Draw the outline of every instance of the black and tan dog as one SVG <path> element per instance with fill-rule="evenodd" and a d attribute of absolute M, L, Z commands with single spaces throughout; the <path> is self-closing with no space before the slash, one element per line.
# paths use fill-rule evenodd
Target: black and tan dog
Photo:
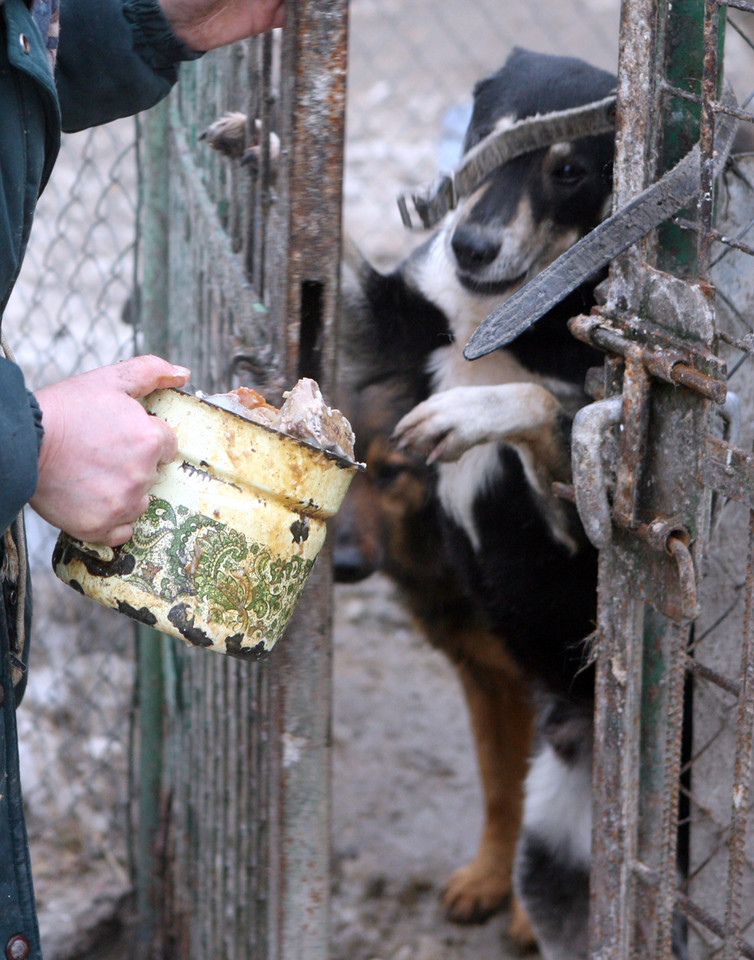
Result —
<path fill-rule="evenodd" d="M 414 619 L 428 641 L 443 652 L 454 664 L 468 708 L 482 790 L 485 820 L 475 857 L 449 875 L 443 889 L 443 906 L 448 919 L 461 923 L 483 922 L 509 900 L 512 884 L 512 868 L 523 808 L 523 785 L 531 747 L 533 712 L 522 673 L 490 629 L 485 615 L 466 590 L 442 549 L 442 520 L 434 490 L 433 472 L 422 460 L 397 450 L 389 438 L 402 413 L 412 406 L 396 377 L 389 383 L 375 384 L 352 396 L 342 392 L 337 403 L 348 412 L 357 437 L 357 456 L 367 463 L 367 472 L 355 477 L 335 524 L 335 578 L 341 582 L 355 582 L 380 569 L 393 579 Z M 510 935 L 524 947 L 533 942 L 529 924 L 518 902 L 511 905 Z"/>
<path fill-rule="evenodd" d="M 595 616 L 596 559 L 572 506 L 554 496 L 551 484 L 570 480 L 569 438 L 572 416 L 585 403 L 584 376 L 601 356 L 569 336 L 566 320 L 591 308 L 596 280 L 583 286 L 507 347 L 469 364 L 462 347 L 487 315 L 598 223 L 609 209 L 614 142 L 608 134 L 557 143 L 512 160 L 495 170 L 440 228 L 390 275 L 379 274 L 351 249 L 344 260 L 342 344 L 344 394 L 339 400 L 353 420 L 374 486 L 365 489 L 355 482 L 340 515 L 336 573 L 348 580 L 379 566 L 397 581 L 429 639 L 455 662 L 469 706 L 485 800 L 485 825 L 476 857 L 449 877 L 444 899 L 449 917 L 462 921 L 481 919 L 500 906 L 509 892 L 516 844 L 515 886 L 546 960 L 581 960 L 586 954 L 591 816 L 590 779 L 592 680 L 585 645 Z M 470 150 L 494 128 L 521 119 L 601 100 L 615 88 L 615 78 L 578 60 L 514 50 L 500 71 L 478 84 L 463 150 Z M 248 140 L 245 116 L 225 118 L 205 133 L 209 142 L 229 155 L 244 156 Z M 526 774 L 533 715 L 524 682 L 533 684 L 538 705 L 535 750 Z M 525 913 L 514 914 L 514 931 L 527 938 Z M 398 450 L 385 443 L 394 425 Z"/>
<path fill-rule="evenodd" d="M 400 504 L 397 527 L 404 542 L 386 568 L 400 582 L 412 570 L 410 587 L 433 640 L 457 661 L 471 711 L 492 832 L 502 836 L 501 820 L 518 833 L 515 796 L 520 797 L 520 751 L 528 740 L 528 715 L 514 719 L 504 696 L 522 697 L 511 660 L 538 692 L 538 734 L 526 782 L 523 821 L 516 854 L 515 885 L 545 957 L 569 960 L 586 956 L 591 818 L 590 781 L 592 679 L 585 642 L 593 628 L 596 600 L 596 556 L 571 505 L 553 494 L 552 483 L 570 481 L 570 428 L 573 415 L 586 402 L 585 375 L 601 358 L 567 333 L 567 318 L 591 309 L 595 282 L 587 283 L 506 348 L 471 363 L 462 358 L 463 346 L 484 317 L 603 219 L 611 196 L 613 139 L 608 134 L 557 143 L 517 158 L 497 169 L 395 272 L 384 276 L 352 256 L 344 273 L 344 370 L 368 409 L 370 391 L 387 391 L 394 415 L 402 414 L 394 435 L 399 451 L 381 455 L 383 464 L 402 453 L 401 483 L 418 476 L 422 498 L 410 508 L 400 497 L 383 505 L 385 512 Z M 471 148 L 496 125 L 605 98 L 615 87 L 615 77 L 572 58 L 546 56 L 516 49 L 498 72 L 477 85 L 464 150 Z M 493 877 L 499 903 L 511 864 L 510 841 L 488 844 L 486 829 L 477 858 L 450 879 L 448 905 L 451 916 L 458 889 L 468 917 L 489 910 L 494 902 L 468 892 Z M 452 613 L 446 622 L 431 606 L 452 597 Z M 496 792 L 505 795 L 503 818 L 494 814 Z M 515 766 L 508 771 L 510 753 L 516 753 Z"/>

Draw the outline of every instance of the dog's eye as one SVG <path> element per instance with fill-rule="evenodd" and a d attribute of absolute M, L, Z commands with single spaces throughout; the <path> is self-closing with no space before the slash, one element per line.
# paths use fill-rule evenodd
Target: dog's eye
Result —
<path fill-rule="evenodd" d="M 572 185 L 576 183 L 586 175 L 586 169 L 580 164 L 571 160 L 565 160 L 553 167 L 551 174 L 553 179 L 564 185 Z"/>

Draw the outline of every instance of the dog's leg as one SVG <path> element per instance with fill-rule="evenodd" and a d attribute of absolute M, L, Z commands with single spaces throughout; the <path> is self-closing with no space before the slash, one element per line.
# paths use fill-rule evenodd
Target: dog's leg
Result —
<path fill-rule="evenodd" d="M 534 754 L 526 781 L 524 815 L 514 870 L 514 887 L 530 919 L 543 960 L 586 960 L 588 950 L 589 874 L 591 835 L 591 731 L 581 719 L 557 719 L 545 733 L 545 740 Z"/>
<path fill-rule="evenodd" d="M 483 794 L 485 819 L 477 852 L 470 862 L 450 875 L 444 889 L 443 902 L 448 918 L 459 923 L 481 922 L 502 906 L 511 892 L 513 863 L 523 809 L 523 787 L 531 744 L 533 715 L 527 692 L 514 669 L 500 669 L 463 661 L 456 666 L 468 706 Z M 522 909 L 518 905 L 514 910 L 510 933 L 524 946 L 532 943 L 532 935 Z M 490 647 L 499 647 L 499 642 L 490 637 Z"/>
<path fill-rule="evenodd" d="M 565 418 L 561 405 L 550 391 L 535 383 L 522 382 L 488 386 L 457 387 L 436 393 L 415 407 L 398 422 L 393 435 L 398 447 L 426 455 L 428 462 L 457 460 L 472 447 L 485 443 L 501 441 L 530 448 L 537 463 L 544 465 L 554 474 L 568 469 L 566 452 L 561 427 Z"/>

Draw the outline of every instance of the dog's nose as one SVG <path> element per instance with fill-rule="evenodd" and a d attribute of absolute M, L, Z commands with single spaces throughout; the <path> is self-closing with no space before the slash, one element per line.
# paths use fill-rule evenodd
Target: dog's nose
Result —
<path fill-rule="evenodd" d="M 456 228 L 452 237 L 451 246 L 460 267 L 466 270 L 474 270 L 479 269 L 493 262 L 500 250 L 500 244 L 485 231 L 475 226 L 463 225 Z"/>
<path fill-rule="evenodd" d="M 363 553 L 353 546 L 343 546 L 337 545 L 334 552 L 333 569 L 335 583 L 355 583 L 364 580 L 375 571 L 375 567 L 369 563 Z"/>

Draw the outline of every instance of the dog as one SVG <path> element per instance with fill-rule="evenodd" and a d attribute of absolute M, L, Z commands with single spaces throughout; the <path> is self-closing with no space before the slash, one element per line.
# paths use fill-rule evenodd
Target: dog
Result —
<path fill-rule="evenodd" d="M 417 365 L 438 342 L 449 342 L 447 323 L 441 313 L 396 272 L 394 279 L 383 277 L 371 268 L 347 239 L 342 264 L 341 333 L 345 341 L 339 352 L 348 372 L 339 379 L 337 403 L 355 427 L 357 459 L 367 462 L 367 472 L 355 476 L 335 521 L 334 572 L 338 582 L 354 582 L 382 569 L 397 583 L 411 613 L 429 641 L 445 653 L 456 667 L 469 709 L 484 799 L 484 826 L 474 859 L 452 873 L 443 886 L 443 904 L 447 917 L 456 923 L 480 923 L 502 907 L 511 895 L 513 862 L 523 807 L 523 784 L 531 745 L 533 714 L 519 669 L 491 633 L 482 615 L 436 547 L 442 537 L 437 501 L 432 489 L 434 471 L 419 459 L 399 453 L 389 439 L 400 417 L 429 394 L 430 380 Z M 253 126 L 253 137 L 245 114 L 231 112 L 210 125 L 198 138 L 227 158 L 257 170 L 261 157 L 258 123 Z M 416 342 L 409 350 L 402 334 L 402 352 L 388 371 L 384 355 L 369 349 L 373 323 L 417 316 L 424 311 Z M 534 943 L 525 913 L 514 898 L 508 932 L 521 947 Z M 271 135 L 269 153 L 273 169 L 279 154 L 279 141 Z"/>
<path fill-rule="evenodd" d="M 482 319 L 601 221 L 610 209 L 614 137 L 604 134 L 560 143 L 517 157 L 497 169 L 391 274 L 382 274 L 349 253 L 343 273 L 343 347 L 348 385 L 362 392 L 388 389 L 401 416 L 393 433 L 397 454 L 422 465 L 423 508 L 432 519 L 420 533 L 428 559 L 441 567 L 438 587 L 423 584 L 423 597 L 451 582 L 460 599 L 458 636 L 471 626 L 458 652 L 442 630 L 435 642 L 469 668 L 474 698 L 489 680 L 491 670 L 513 663 L 531 685 L 537 710 L 536 738 L 526 778 L 522 820 L 513 867 L 515 889 L 546 960 L 581 960 L 586 957 L 591 819 L 591 761 L 593 680 L 588 641 L 596 616 L 596 552 L 586 538 L 573 504 L 555 495 L 552 485 L 570 482 L 570 429 L 574 414 L 590 399 L 584 390 L 587 371 L 603 362 L 600 353 L 570 337 L 566 320 L 593 307 L 599 276 L 589 280 L 511 344 L 471 363 L 462 358 L 463 347 Z M 615 90 L 616 77 L 572 58 L 544 55 L 516 48 L 496 73 L 477 84 L 463 151 L 471 149 L 496 125 L 600 100 Z M 420 575 L 434 576 L 432 562 L 421 561 L 421 549 L 413 543 L 404 556 L 420 557 Z M 500 715 L 493 712 L 478 726 L 499 729 Z"/>
<path fill-rule="evenodd" d="M 349 414 L 357 439 L 357 456 L 367 464 L 366 472 L 355 477 L 335 521 L 334 571 L 336 582 L 357 582 L 380 569 L 396 583 L 404 602 L 425 638 L 448 657 L 456 670 L 468 708 L 482 790 L 485 821 L 473 860 L 455 870 L 443 884 L 442 901 L 447 919 L 459 923 L 481 923 L 506 904 L 511 894 L 513 862 L 523 808 L 523 785 L 531 745 L 533 713 L 522 673 L 490 631 L 482 612 L 468 594 L 438 548 L 442 537 L 437 499 L 432 492 L 432 472 L 421 459 L 399 452 L 389 438 L 396 424 L 412 403 L 396 380 L 367 387 L 354 395 L 343 394 L 343 382 L 337 404 Z M 525 913 L 514 898 L 510 906 L 509 936 L 521 947 L 530 947 L 534 941 Z"/>

